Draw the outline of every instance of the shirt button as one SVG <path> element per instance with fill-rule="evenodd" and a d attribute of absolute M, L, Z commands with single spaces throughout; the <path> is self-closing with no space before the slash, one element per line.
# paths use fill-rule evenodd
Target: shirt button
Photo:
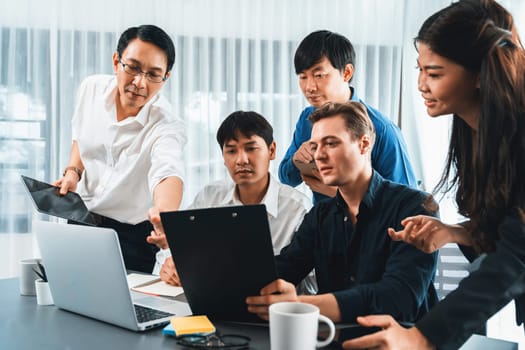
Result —
<path fill-rule="evenodd" d="M 347 222 L 348 218 L 346 215 L 344 218 L 344 222 Z"/>
<path fill-rule="evenodd" d="M 355 277 L 354 276 L 350 276 L 350 280 L 351 282 L 355 282 Z"/>

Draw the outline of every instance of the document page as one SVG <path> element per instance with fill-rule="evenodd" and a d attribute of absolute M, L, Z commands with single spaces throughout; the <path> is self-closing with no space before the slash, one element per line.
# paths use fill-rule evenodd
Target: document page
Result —
<path fill-rule="evenodd" d="M 176 287 L 168 284 L 162 281 L 158 276 L 145 274 L 132 273 L 127 275 L 128 283 L 130 289 L 134 291 L 157 296 L 166 296 L 175 297 L 179 295 L 184 293 L 183 287 Z"/>

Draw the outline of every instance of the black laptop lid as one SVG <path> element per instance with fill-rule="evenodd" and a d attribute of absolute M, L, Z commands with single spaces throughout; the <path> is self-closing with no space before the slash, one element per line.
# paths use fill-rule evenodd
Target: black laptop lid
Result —
<path fill-rule="evenodd" d="M 70 220 L 72 222 L 82 224 L 95 226 L 103 220 L 100 215 L 90 212 L 87 208 L 81 197 L 77 193 L 69 191 L 66 195 L 59 195 L 59 189 L 53 185 L 22 175 L 20 175 L 30 195 L 35 206 L 39 212 L 46 214 L 51 215 Z"/>
<path fill-rule="evenodd" d="M 187 300 L 194 315 L 204 314 L 214 319 L 234 321 L 261 322 L 260 318 L 247 312 L 246 297 L 259 294 L 262 287 L 276 279 L 276 271 L 274 261 L 271 237 L 265 205 L 250 205 L 189 210 L 161 213 L 161 218 L 167 238 Z"/>

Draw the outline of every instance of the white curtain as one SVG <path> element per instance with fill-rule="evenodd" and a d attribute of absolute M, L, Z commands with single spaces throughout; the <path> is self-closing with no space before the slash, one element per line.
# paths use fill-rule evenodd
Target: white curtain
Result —
<path fill-rule="evenodd" d="M 311 31 L 322 29 L 336 31 L 351 38 L 357 53 L 355 84 L 359 96 L 397 121 L 399 116 L 404 1 L 375 1 L 251 0 L 192 0 L 118 1 L 19 0 L 0 2 L 0 200 L 0 277 L 17 275 L 17 259 L 38 253 L 31 237 L 31 222 L 37 215 L 23 189 L 18 175 L 23 174 L 47 181 L 57 180 L 68 159 L 71 141 L 71 119 L 77 86 L 86 76 L 97 73 L 112 73 L 111 57 L 121 32 L 128 27 L 148 23 L 156 24 L 166 30 L 175 41 L 176 60 L 172 76 L 163 91 L 187 125 L 188 142 L 185 153 L 186 176 L 183 205 L 188 204 L 199 189 L 209 181 L 227 176 L 215 137 L 217 127 L 228 114 L 239 109 L 259 111 L 273 124 L 278 148 L 277 158 L 270 169 L 274 173 L 290 141 L 297 117 L 306 103 L 299 89 L 293 65 L 293 56 L 298 42 Z"/>
<path fill-rule="evenodd" d="M 186 176 L 183 205 L 188 204 L 199 189 L 209 181 L 227 176 L 215 135 L 218 125 L 231 112 L 239 109 L 260 111 L 272 123 L 278 147 L 277 158 L 270 168 L 274 174 L 289 143 L 298 115 L 306 103 L 299 89 L 293 66 L 293 55 L 300 40 L 313 30 L 328 29 L 346 35 L 355 46 L 357 55 L 356 71 L 353 83 L 360 97 L 385 113 L 401 126 L 418 177 L 426 190 L 431 190 L 440 175 L 448 142 L 448 120 L 428 118 L 417 89 L 416 53 L 412 41 L 423 20 L 436 10 L 448 4 L 451 0 L 249 0 L 177 0 L 127 1 L 30 0 L 0 1 L 0 278 L 17 275 L 17 260 L 38 254 L 31 231 L 31 222 L 37 215 L 22 188 L 19 175 L 24 174 L 48 181 L 56 180 L 67 163 L 71 141 L 71 119 L 77 86 L 86 76 L 97 73 L 111 73 L 111 57 L 120 33 L 128 27 L 143 24 L 155 24 L 165 29 L 175 41 L 176 59 L 173 73 L 163 91 L 187 125 L 188 142 L 185 153 Z M 523 0 L 502 1 L 516 16 L 517 22 L 525 24 Z M 450 220 L 456 219 L 454 205 L 442 205 L 442 215 Z"/>

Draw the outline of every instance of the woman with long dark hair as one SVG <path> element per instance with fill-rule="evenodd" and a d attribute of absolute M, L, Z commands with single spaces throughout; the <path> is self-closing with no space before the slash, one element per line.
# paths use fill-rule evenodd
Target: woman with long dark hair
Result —
<path fill-rule="evenodd" d="M 525 53 L 510 13 L 494 0 L 461 0 L 437 12 L 425 21 L 415 39 L 420 72 L 418 84 L 430 117 L 453 114 L 452 130 L 447 163 L 436 191 L 456 190 L 456 201 L 459 212 L 469 220 L 455 225 L 445 224 L 437 219 L 424 216 L 409 217 L 402 221 L 405 230 L 397 232 L 390 230 L 391 239 L 408 241 L 426 252 L 433 252 L 448 243 L 457 243 L 468 258 L 473 258 L 476 254 L 487 253 L 478 269 L 463 280 L 460 285 L 411 328 L 405 329 L 389 316 L 377 315 L 357 318 L 361 325 L 382 327 L 383 331 L 345 342 L 344 349 L 376 348 L 381 349 L 456 349 L 494 314 L 512 300 L 516 301 L 517 324 L 525 320 Z"/>

